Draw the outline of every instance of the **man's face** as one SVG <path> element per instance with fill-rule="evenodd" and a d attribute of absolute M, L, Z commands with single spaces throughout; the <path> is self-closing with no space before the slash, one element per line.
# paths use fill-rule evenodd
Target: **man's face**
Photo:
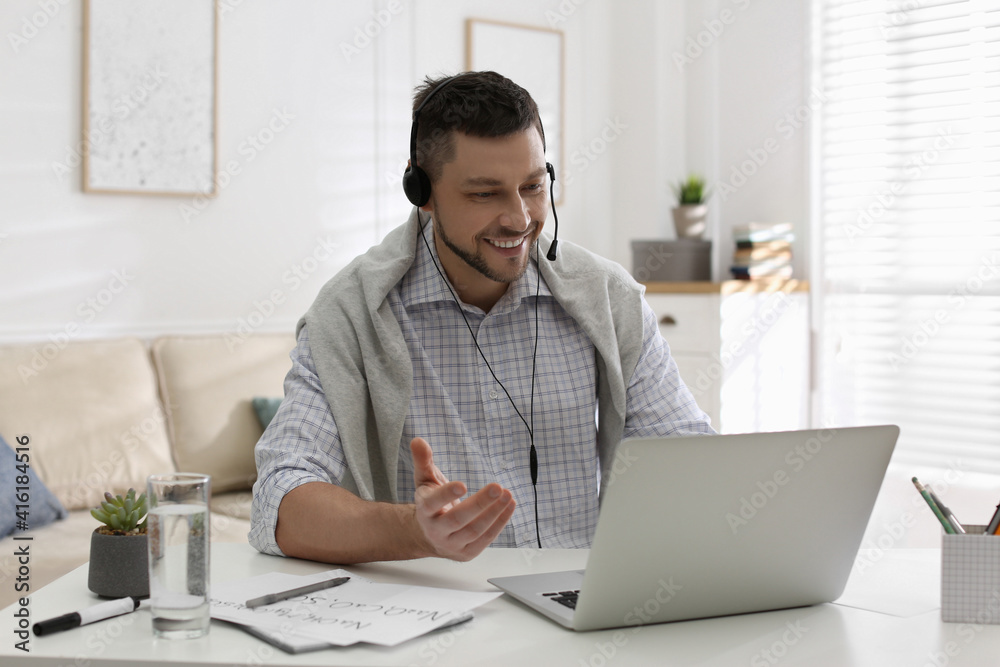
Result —
<path fill-rule="evenodd" d="M 464 300 L 471 303 L 503 294 L 508 284 L 518 279 L 526 271 L 531 247 L 541 231 L 546 214 L 548 201 L 547 176 L 541 138 L 533 127 L 527 131 L 499 138 L 482 138 L 454 132 L 454 159 L 443 165 L 441 176 L 433 183 L 431 200 L 423 209 L 432 213 L 435 226 L 435 244 L 444 269 Z"/>

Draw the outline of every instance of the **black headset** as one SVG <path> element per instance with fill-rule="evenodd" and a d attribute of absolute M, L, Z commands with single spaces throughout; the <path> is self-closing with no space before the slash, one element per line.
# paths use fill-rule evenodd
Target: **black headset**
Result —
<path fill-rule="evenodd" d="M 537 274 L 535 307 L 535 340 L 532 361 L 532 372 L 529 422 L 517 407 L 506 388 L 496 375 L 479 345 L 475 335 L 457 297 L 439 265 L 434 261 L 435 266 L 455 300 L 477 349 L 494 379 L 503 390 L 514 409 L 528 430 L 530 440 L 529 463 L 534 499 L 534 509 L 537 545 L 541 548 L 538 512 L 537 487 L 538 471 L 538 461 L 536 448 L 534 442 L 534 414 L 535 364 L 537 353 L 538 331 L 538 288 L 540 284 L 540 266 Z M 419 115 L 422 109 L 435 94 L 448 85 L 466 75 L 458 74 L 445 80 L 433 88 L 413 112 L 410 141 L 410 163 L 404 172 L 402 180 L 403 188 L 408 200 L 416 207 L 421 207 L 429 201 L 431 192 L 431 184 L 428 174 L 417 164 L 416 147 Z M 557 252 L 558 220 L 554 199 L 555 170 L 551 163 L 546 162 L 546 170 L 550 178 L 550 201 L 555 223 L 555 234 L 546 256 L 549 261 L 555 261 Z M 433 255 L 421 229 L 418 235 L 423 240 L 432 259 Z M 544 129 L 542 129 L 543 144 L 544 146 Z"/>
<path fill-rule="evenodd" d="M 424 206 L 430 200 L 431 190 L 431 184 L 429 176 L 418 164 L 416 151 L 419 114 L 434 95 L 455 81 L 467 75 L 459 74 L 446 79 L 433 88 L 413 112 L 410 139 L 410 161 L 403 174 L 402 183 L 407 199 L 416 207 Z M 556 179 L 554 166 L 550 162 L 546 162 L 546 170 L 550 178 L 550 200 L 555 226 L 554 235 L 546 256 L 549 261 L 555 261 L 557 256 L 558 234 L 558 217 L 555 206 L 554 197 L 554 188 Z M 544 130 L 539 116 L 539 124 L 544 143 Z"/>

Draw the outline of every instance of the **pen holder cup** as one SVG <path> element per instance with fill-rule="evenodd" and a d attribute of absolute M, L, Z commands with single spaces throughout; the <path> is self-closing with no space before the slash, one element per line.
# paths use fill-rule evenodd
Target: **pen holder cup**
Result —
<path fill-rule="evenodd" d="M 965 525 L 966 534 L 943 534 L 942 551 L 941 601 L 941 621 L 980 624 L 1000 624 L 1000 536 L 984 535 L 985 525 Z"/>

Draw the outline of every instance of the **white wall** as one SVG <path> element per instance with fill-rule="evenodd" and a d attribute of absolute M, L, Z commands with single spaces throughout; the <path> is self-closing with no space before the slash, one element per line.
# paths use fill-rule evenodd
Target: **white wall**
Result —
<path fill-rule="evenodd" d="M 714 242 L 715 274 L 718 279 L 728 279 L 733 247 L 731 229 L 752 222 L 792 222 L 796 233 L 793 261 L 796 278 L 808 278 L 808 122 L 814 111 L 809 106 L 807 0 L 687 0 L 686 34 L 680 48 L 680 61 L 686 77 L 686 168 L 705 174 L 714 193 L 710 200 L 710 225 Z"/>
<path fill-rule="evenodd" d="M 613 207 L 607 223 L 615 229 L 611 253 L 604 252 L 631 270 L 630 240 L 638 238 L 672 238 L 674 233 L 669 210 L 675 205 L 669 183 L 681 178 L 685 169 L 685 82 L 683 74 L 672 62 L 670 54 L 683 39 L 685 7 L 682 2 L 665 3 L 654 0 L 635 0 L 617 5 L 614 19 L 615 47 L 612 59 L 612 114 L 629 126 L 614 145 Z"/>
<path fill-rule="evenodd" d="M 559 167 L 566 199 L 560 208 L 561 236 L 630 266 L 629 239 L 674 235 L 668 223 L 672 197 L 667 185 L 692 169 L 702 169 L 713 182 L 803 99 L 805 22 L 794 0 L 760 0 L 750 3 L 690 67 L 678 67 L 672 58 L 703 26 L 700 22 L 737 2 L 688 0 L 404 1 L 369 43 L 355 42 L 376 13 L 397 6 L 385 0 L 223 1 L 219 33 L 219 166 L 236 170 L 215 199 L 83 194 L 75 154 L 81 138 L 81 7 L 77 1 L 6 0 L 0 7 L 0 91 L 0 337 L 3 341 L 238 330 L 290 330 L 325 280 L 403 219 L 409 209 L 398 182 L 407 157 L 411 87 L 426 73 L 451 73 L 464 68 L 464 18 L 488 18 L 563 29 L 566 43 L 565 164 Z M 804 132 L 795 135 L 731 198 L 714 206 L 717 255 L 729 253 L 728 226 L 759 218 L 804 220 L 805 207 Z M 354 43 L 358 53 L 345 54 L 342 45 Z M 271 140 L 258 151 L 252 140 Z"/>

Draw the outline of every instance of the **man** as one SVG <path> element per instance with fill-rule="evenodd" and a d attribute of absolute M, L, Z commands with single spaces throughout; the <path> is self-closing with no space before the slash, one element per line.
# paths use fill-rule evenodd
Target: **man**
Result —
<path fill-rule="evenodd" d="M 417 204 L 408 221 L 329 281 L 301 321 L 282 406 L 255 449 L 259 476 L 255 485 L 250 542 L 262 552 L 340 563 L 436 556 L 468 561 L 488 546 L 589 547 L 597 519 L 600 478 L 610 472 L 618 442 L 625 437 L 713 432 L 682 380 L 640 288 L 620 266 L 566 243 L 552 262 L 537 253 L 550 199 L 543 127 L 535 103 L 524 89 L 494 72 L 475 72 L 425 83 L 416 92 L 411 169 L 427 172 L 422 188 L 404 178 L 408 197 Z"/>

